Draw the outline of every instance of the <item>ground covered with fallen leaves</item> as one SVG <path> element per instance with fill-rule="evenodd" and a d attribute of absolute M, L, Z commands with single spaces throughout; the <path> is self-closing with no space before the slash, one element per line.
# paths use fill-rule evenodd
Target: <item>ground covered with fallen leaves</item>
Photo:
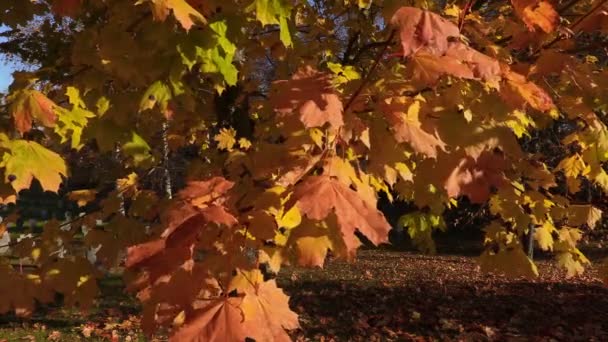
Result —
<path fill-rule="evenodd" d="M 595 270 L 591 268 L 584 276 L 568 280 L 552 260 L 541 255 L 537 260 L 540 276 L 538 280 L 509 279 L 496 275 L 482 274 L 477 268 L 474 255 L 440 255 L 430 256 L 409 252 L 381 249 L 360 251 L 356 263 L 329 261 L 324 270 L 316 269 L 286 268 L 279 274 L 278 281 L 291 297 L 291 305 L 300 316 L 302 330 L 291 333 L 295 341 L 445 341 L 608 341 L 608 290 L 596 276 Z M 139 329 L 137 302 L 123 293 L 119 277 L 102 282 L 103 297 L 99 309 L 88 316 L 60 308 L 46 308 L 27 322 L 11 316 L 0 316 L 0 341 L 70 341 L 75 340 L 146 341 Z M 166 340 L 157 336 L 156 341 Z"/>

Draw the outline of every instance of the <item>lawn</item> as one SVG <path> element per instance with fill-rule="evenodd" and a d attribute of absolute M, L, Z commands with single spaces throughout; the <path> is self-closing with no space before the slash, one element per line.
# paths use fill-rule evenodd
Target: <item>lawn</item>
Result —
<path fill-rule="evenodd" d="M 582 277 L 566 279 L 563 272 L 549 259 L 538 261 L 540 276 L 537 280 L 511 279 L 479 272 L 472 255 L 447 255 L 425 256 L 416 253 L 384 249 L 362 250 L 353 264 L 330 260 L 324 270 L 318 269 L 284 268 L 278 276 L 279 283 L 291 297 L 291 305 L 300 316 L 302 329 L 291 334 L 296 341 L 442 341 L 449 340 L 472 341 L 608 341 L 608 290 L 597 277 L 593 267 Z M 138 305 L 133 299 L 123 293 L 120 278 L 107 278 L 101 284 L 103 295 L 98 309 L 88 315 L 59 308 L 45 308 L 27 321 L 7 316 L 1 317 L 0 341 L 80 341 L 146 341 L 138 327 Z M 160 336 L 153 340 L 161 341 L 166 339 Z"/>

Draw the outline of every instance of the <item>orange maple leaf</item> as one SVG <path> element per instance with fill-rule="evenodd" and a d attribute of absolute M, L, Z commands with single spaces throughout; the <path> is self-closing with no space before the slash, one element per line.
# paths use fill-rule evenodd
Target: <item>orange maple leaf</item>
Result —
<path fill-rule="evenodd" d="M 503 66 L 503 79 L 504 87 L 501 87 L 500 95 L 506 102 L 516 108 L 523 108 L 528 105 L 538 111 L 545 112 L 555 108 L 555 104 L 549 95 L 544 90 L 534 83 L 529 81 L 522 75 L 512 71 L 507 66 Z"/>
<path fill-rule="evenodd" d="M 506 162 L 502 154 L 485 151 L 476 160 L 469 156 L 462 158 L 457 166 L 451 173 L 445 183 L 445 187 L 449 197 L 456 197 L 461 195 L 465 195 L 474 203 L 483 203 L 489 199 L 493 187 L 498 188 L 506 181 L 503 172 L 506 167 Z"/>
<path fill-rule="evenodd" d="M 169 248 L 181 248 L 186 249 L 194 244 L 197 236 L 202 232 L 208 223 L 214 223 L 230 227 L 236 224 L 237 220 L 223 205 L 226 199 L 227 192 L 232 188 L 233 184 L 221 177 L 215 177 L 205 181 L 190 182 L 186 188 L 179 192 L 176 198 L 177 202 L 167 211 L 163 218 L 166 227 L 158 239 L 137 245 L 128 248 L 126 266 L 133 267 L 147 260 Z"/>
<path fill-rule="evenodd" d="M 246 331 L 243 327 L 244 314 L 240 307 L 243 300 L 241 297 L 230 297 L 226 296 L 210 301 L 207 306 L 195 312 L 191 318 L 187 318 L 185 324 L 178 329 L 170 338 L 170 342 L 212 342 L 235 341 L 244 341 L 248 337 Z"/>
<path fill-rule="evenodd" d="M 322 220 L 326 218 L 334 211 L 347 249 L 351 253 L 360 245 L 354 231 L 358 230 L 375 244 L 386 242 L 388 237 L 388 231 L 392 228 L 380 211 L 359 197 L 357 193 L 338 181 L 327 176 L 309 176 L 295 187 L 294 191 L 286 205 L 286 210 L 290 209 L 293 205 L 297 205 L 300 211 L 309 218 L 315 220 Z"/>
<path fill-rule="evenodd" d="M 57 115 L 54 110 L 57 105 L 51 100 L 39 91 L 31 90 L 26 90 L 21 92 L 15 101 L 11 106 L 11 110 L 15 123 L 16 129 L 22 134 L 30 131 L 34 120 L 47 127 L 54 127 L 57 120 Z"/>
<path fill-rule="evenodd" d="M 475 78 L 491 83 L 498 82 L 501 77 L 501 70 L 499 62 L 495 59 L 480 52 L 460 42 L 456 42 L 454 43 L 450 43 L 446 55 L 457 59 L 462 62 L 467 64 Z"/>
<path fill-rule="evenodd" d="M 424 49 L 411 56 L 410 61 L 412 67 L 411 74 L 411 79 L 417 84 L 421 86 L 434 86 L 440 78 L 445 75 L 450 75 L 461 78 L 469 79 L 473 79 L 474 75 L 469 66 L 458 59 L 447 55 L 440 56 L 430 53 L 428 50 Z"/>
<path fill-rule="evenodd" d="M 391 24 L 399 29 L 401 42 L 403 50 L 402 53 L 404 57 L 409 56 L 424 47 L 426 47 L 429 53 L 438 56 L 442 55 L 448 50 L 448 37 L 460 37 L 459 28 L 454 24 L 441 16 L 431 12 L 412 7 L 402 7 L 396 11 L 391 20 Z"/>
<path fill-rule="evenodd" d="M 391 98 L 381 103 L 381 109 L 388 121 L 394 134 L 395 140 L 402 143 L 408 143 L 414 151 L 434 159 L 437 155 L 437 149 L 444 149 L 445 145 L 436 135 L 427 132 L 421 128 L 421 124 L 418 118 L 418 112 L 420 107 L 419 103 L 410 101 L 402 98 Z"/>
<path fill-rule="evenodd" d="M 187 32 L 189 31 L 196 21 L 203 24 L 207 23 L 206 19 L 201 13 L 191 6 L 189 2 L 185 0 L 149 0 L 152 10 L 153 15 L 156 20 L 163 21 L 167 18 L 170 12 L 172 11 L 175 18 Z"/>
<path fill-rule="evenodd" d="M 53 0 L 52 5 L 52 9 L 55 14 L 62 16 L 66 16 L 73 17 L 79 13 L 82 2 L 82 0 Z"/>
<path fill-rule="evenodd" d="M 249 337 L 259 341 L 292 341 L 285 330 L 299 329 L 298 315 L 289 308 L 289 298 L 277 285 L 275 279 L 252 285 L 245 289 L 245 295 L 241 307 L 244 313 L 245 318 L 244 323 L 244 329 Z"/>
<path fill-rule="evenodd" d="M 547 33 L 553 32 L 556 28 L 559 21 L 559 15 L 553 6 L 547 0 L 510 0 L 516 13 L 527 26 L 530 31 L 534 31 L 536 26 Z"/>
<path fill-rule="evenodd" d="M 299 69 L 290 80 L 281 80 L 273 82 L 273 90 L 270 96 L 270 103 L 276 112 L 283 117 L 293 113 L 299 114 L 299 118 L 306 128 L 316 127 L 320 127 L 327 123 L 336 128 L 340 127 L 344 124 L 343 119 L 343 105 L 339 97 L 332 88 L 330 76 L 320 72 L 309 66 L 307 66 Z"/>

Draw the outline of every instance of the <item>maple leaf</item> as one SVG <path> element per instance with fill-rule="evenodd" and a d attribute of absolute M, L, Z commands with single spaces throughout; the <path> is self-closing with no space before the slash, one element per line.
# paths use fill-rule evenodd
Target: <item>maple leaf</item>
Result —
<path fill-rule="evenodd" d="M 468 65 L 451 55 L 438 56 L 429 52 L 425 49 L 416 53 L 410 57 L 411 69 L 411 77 L 413 81 L 422 86 L 434 86 L 441 77 L 445 75 L 449 75 L 461 78 L 470 79 L 474 78 L 473 72 Z"/>
<path fill-rule="evenodd" d="M 404 215 L 399 218 L 399 225 L 407 229 L 408 234 L 415 244 L 421 251 L 432 254 L 436 253 L 436 248 L 432 237 L 432 233 L 434 229 L 446 230 L 445 222 L 442 217 L 431 213 L 414 212 Z"/>
<path fill-rule="evenodd" d="M 244 323 L 244 328 L 249 338 L 253 338 L 257 341 L 292 341 L 285 330 L 291 330 L 300 328 L 298 320 L 298 315 L 289 308 L 289 298 L 282 290 L 278 288 L 274 279 L 265 282 L 255 283 L 245 288 L 245 295 L 241 307 L 245 316 Z"/>
<path fill-rule="evenodd" d="M 5 168 L 6 182 L 10 182 L 16 192 L 29 188 L 34 177 L 38 180 L 45 191 L 50 191 L 57 192 L 62 181 L 62 176 L 67 176 L 67 168 L 64 160 L 59 155 L 32 141 L 20 140 L 5 140 L 0 143 L 0 145 L 9 151 L 3 155 L 2 164 Z"/>
<path fill-rule="evenodd" d="M 231 227 L 237 223 L 237 219 L 227 211 L 223 205 L 227 194 L 234 184 L 221 177 L 215 177 L 208 180 L 190 182 L 187 187 L 180 191 L 176 197 L 177 202 L 162 215 L 162 221 L 166 225 L 159 238 L 137 245 L 132 246 L 127 249 L 127 256 L 126 267 L 133 267 L 152 258 L 168 248 L 178 248 L 186 251 L 186 246 L 193 243 L 198 234 L 204 231 L 207 223 L 214 223 Z"/>
<path fill-rule="evenodd" d="M 407 57 L 415 53 L 425 46 L 429 54 L 438 56 L 442 55 L 448 50 L 448 37 L 460 37 L 460 32 L 457 26 L 451 22 L 434 13 L 416 8 L 412 7 L 402 7 L 395 12 L 391 20 L 391 24 L 399 29 L 403 56 Z"/>
<path fill-rule="evenodd" d="M 495 59 L 480 52 L 460 42 L 450 43 L 445 56 L 453 57 L 461 62 L 466 63 L 473 74 L 473 77 L 493 84 L 498 82 L 501 78 L 502 71 L 500 67 L 500 63 Z M 461 76 L 459 76 L 465 78 L 467 77 Z"/>
<path fill-rule="evenodd" d="M 584 161 L 579 154 L 575 154 L 562 160 L 555 169 L 563 171 L 565 176 L 569 178 L 575 178 L 581 175 L 586 175 L 589 171 L 588 167 Z"/>
<path fill-rule="evenodd" d="M 140 0 L 135 4 L 140 4 L 146 1 L 150 3 L 155 20 L 165 21 L 171 11 L 172 11 L 176 19 L 186 31 L 189 31 L 195 23 L 195 21 L 204 24 L 207 22 L 204 16 L 196 10 L 185 0 Z"/>
<path fill-rule="evenodd" d="M 322 220 L 327 218 L 333 211 L 337 217 L 338 223 L 348 251 L 352 252 L 359 245 L 354 230 L 359 231 L 375 244 L 379 244 L 387 241 L 390 225 L 379 210 L 360 198 L 358 194 L 338 181 L 326 176 L 310 176 L 296 186 L 289 200 L 286 204 L 286 208 L 291 208 L 294 204 L 300 209 L 301 213 L 314 220 Z"/>
<path fill-rule="evenodd" d="M 305 236 L 298 238 L 295 242 L 295 246 L 297 257 L 297 264 L 303 267 L 323 267 L 327 254 L 328 250 L 333 249 L 333 244 L 328 236 L 323 235 L 318 237 L 310 236 Z"/>
<path fill-rule="evenodd" d="M 510 70 L 505 70 L 503 67 L 503 82 L 505 86 L 501 88 L 500 94 L 506 102 L 517 108 L 524 108 L 528 105 L 538 111 L 545 112 L 555 109 L 555 105 L 549 95 L 541 88 L 535 84 L 526 80 L 524 76 Z"/>
<path fill-rule="evenodd" d="M 558 254 L 557 259 L 560 266 L 566 269 L 567 272 L 566 277 L 569 278 L 580 275 L 584 272 L 584 268 L 583 264 L 589 264 L 589 260 L 585 257 L 579 251 L 575 249 L 575 250 Z"/>
<path fill-rule="evenodd" d="M 48 264 L 43 271 L 45 284 L 54 290 L 63 294 L 68 305 L 78 305 L 84 310 L 91 307 L 95 298 L 98 293 L 97 283 L 95 279 L 95 272 L 92 266 L 87 259 L 80 257 L 73 260 L 61 259 L 55 262 Z"/>
<path fill-rule="evenodd" d="M 283 256 L 291 259 L 295 259 L 296 264 L 305 267 L 323 267 L 328 251 L 331 250 L 339 256 L 338 243 L 334 238 L 337 235 L 341 235 L 336 222 L 335 215 L 333 215 L 328 222 L 318 221 L 311 220 L 307 218 L 303 218 L 298 226 L 289 230 L 289 236 L 285 244 L 285 248 L 282 252 Z M 345 257 L 348 258 L 348 253 Z"/>
<path fill-rule="evenodd" d="M 461 159 L 458 165 L 449 176 L 445 183 L 445 187 L 449 197 L 455 197 L 461 195 L 466 195 L 474 203 L 483 203 L 489 198 L 492 188 L 498 188 L 504 183 L 505 179 L 503 171 L 506 167 L 506 161 L 501 154 L 489 152 L 483 152 L 477 160 L 467 156 Z"/>
<path fill-rule="evenodd" d="M 205 73 L 218 74 L 223 77 L 223 82 L 231 86 L 237 84 L 239 71 L 233 63 L 237 49 L 236 45 L 228 39 L 227 35 L 228 31 L 228 26 L 225 20 L 212 22 L 208 25 L 210 30 L 196 31 L 189 34 L 187 40 L 178 46 L 178 48 L 183 64 L 191 70 L 198 63 L 200 63 L 200 70 Z M 224 90 L 224 85 L 215 85 L 215 89 L 220 93 Z"/>
<path fill-rule="evenodd" d="M 173 97 L 173 93 L 170 88 L 167 84 L 161 81 L 157 81 L 150 85 L 143 95 L 140 102 L 139 110 L 140 112 L 151 109 L 158 105 L 162 113 L 166 113 L 170 101 Z"/>
<path fill-rule="evenodd" d="M 79 149 L 82 147 L 81 140 L 83 129 L 88 125 L 88 119 L 95 117 L 95 114 L 87 110 L 85 104 L 80 95 L 79 89 L 72 87 L 68 87 L 66 91 L 70 104 L 73 105 L 72 110 L 67 110 L 60 107 L 57 108 L 58 119 L 55 127 L 55 131 L 61 138 L 62 143 L 66 142 L 71 137 L 71 148 Z"/>
<path fill-rule="evenodd" d="M 236 131 L 232 128 L 222 128 L 218 134 L 213 138 L 219 144 L 217 145 L 218 149 L 223 150 L 232 151 L 235 144 L 237 143 L 236 138 Z"/>
<path fill-rule="evenodd" d="M 292 46 L 293 45 L 287 21 L 291 15 L 292 5 L 289 1 L 281 0 L 255 0 L 251 5 L 246 8 L 246 11 L 255 11 L 257 20 L 261 22 L 263 26 L 276 24 L 279 25 L 280 31 L 280 39 L 286 47 Z"/>
<path fill-rule="evenodd" d="M 42 280 L 39 275 L 34 274 L 26 275 L 17 273 L 9 263 L 4 262 L 0 266 L 0 270 L 3 275 L 0 279 L 0 292 L 7 294 L 12 294 L 0 297 L 0 313 L 6 313 L 10 310 L 14 310 L 18 317 L 23 317 L 30 316 L 35 308 L 36 302 L 47 303 L 53 301 L 53 293 L 49 289 L 42 286 Z M 19 292 L 14 290 L 19 288 Z"/>
<path fill-rule="evenodd" d="M 591 205 L 570 205 L 568 208 L 568 221 L 569 225 L 576 226 L 581 226 L 585 223 L 591 229 L 595 228 L 597 222 L 601 219 L 603 212 L 599 209 Z"/>
<path fill-rule="evenodd" d="M 16 129 L 22 134 L 30 131 L 34 120 L 46 127 L 54 127 L 57 119 L 57 115 L 55 112 L 56 104 L 39 91 L 33 90 L 23 90 L 18 92 L 15 96 L 14 102 L 11 105 L 10 109 L 15 122 Z"/>
<path fill-rule="evenodd" d="M 547 33 L 553 32 L 556 28 L 559 22 L 559 15 L 553 6 L 547 0 L 510 0 L 517 15 L 524 21 L 530 31 L 534 31 L 536 26 Z"/>
<path fill-rule="evenodd" d="M 247 337 L 247 333 L 243 328 L 243 323 L 244 317 L 241 307 L 242 297 L 222 297 L 218 299 L 212 300 L 203 308 L 193 313 L 191 317 L 187 317 L 185 323 L 171 335 L 170 342 L 208 342 L 235 341 L 244 341 Z"/>
<path fill-rule="evenodd" d="M 317 127 L 321 127 L 328 122 L 332 127 L 337 128 L 343 125 L 343 106 L 339 97 L 333 90 L 330 77 L 326 74 L 318 71 L 308 66 L 299 69 L 290 80 L 281 80 L 273 82 L 273 89 L 269 100 L 271 105 L 278 114 L 283 117 L 295 112 L 299 114 L 299 118 L 306 128 Z"/>
<path fill-rule="evenodd" d="M 59 15 L 73 17 L 77 15 L 80 10 L 82 4 L 82 0 L 53 0 L 52 4 L 52 8 L 53 12 Z"/>
<path fill-rule="evenodd" d="M 512 248 L 501 249 L 498 253 L 486 251 L 479 257 L 479 261 L 480 267 L 483 272 L 491 272 L 502 273 L 514 277 L 522 276 L 528 278 L 534 278 L 538 276 L 538 271 L 536 265 L 529 259 L 520 246 L 516 246 Z"/>
<path fill-rule="evenodd" d="M 381 103 L 381 109 L 386 117 L 394 134 L 396 142 L 404 142 L 410 144 L 413 150 L 426 156 L 434 158 L 437 156 L 437 149 L 444 149 L 445 145 L 436 135 L 427 132 L 421 128 L 421 124 L 419 120 L 420 101 L 416 101 L 412 102 L 405 98 L 390 98 Z"/>
<path fill-rule="evenodd" d="M 75 190 L 68 193 L 68 198 L 71 200 L 76 202 L 79 207 L 82 207 L 86 205 L 86 204 L 95 200 L 98 191 L 89 189 L 85 189 L 83 190 Z"/>
<path fill-rule="evenodd" d="M 549 221 L 545 221 L 542 226 L 534 228 L 534 238 L 538 241 L 539 247 L 544 250 L 552 250 L 554 241 L 552 235 L 556 230 L 553 224 Z"/>
<path fill-rule="evenodd" d="M 151 148 L 147 142 L 139 135 L 133 131 L 131 134 L 131 139 L 122 145 L 122 151 L 127 155 L 132 157 L 135 165 L 140 165 L 151 160 L 152 156 L 150 153 Z"/>

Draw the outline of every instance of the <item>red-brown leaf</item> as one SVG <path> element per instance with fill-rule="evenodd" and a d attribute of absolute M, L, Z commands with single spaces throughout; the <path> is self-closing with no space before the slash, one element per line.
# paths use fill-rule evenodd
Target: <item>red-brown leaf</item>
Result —
<path fill-rule="evenodd" d="M 455 197 L 466 194 L 473 203 L 484 203 L 490 197 L 492 188 L 501 186 L 505 180 L 503 171 L 506 167 L 506 162 L 504 158 L 501 154 L 488 152 L 483 152 L 477 160 L 468 156 L 462 159 L 459 164 L 452 172 L 445 183 L 445 187 L 449 197 Z"/>
<path fill-rule="evenodd" d="M 273 279 L 250 287 L 245 290 L 246 295 L 243 300 L 242 307 L 245 316 L 244 329 L 249 337 L 259 341 L 283 341 L 287 342 L 291 340 L 285 330 L 291 330 L 300 328 L 298 319 L 298 315 L 289 308 L 289 297 L 276 285 L 276 281 Z"/>
<path fill-rule="evenodd" d="M 23 91 L 11 106 L 11 110 L 15 123 L 16 129 L 22 134 L 30 131 L 34 120 L 47 127 L 54 127 L 57 119 L 57 115 L 54 110 L 57 105 L 43 94 L 41 92 L 33 90 L 35 91 Z"/>
<path fill-rule="evenodd" d="M 178 329 L 170 338 L 170 342 L 213 342 L 236 341 L 244 341 L 247 337 L 247 332 L 243 328 L 243 324 L 244 317 L 241 308 L 242 298 L 236 297 L 227 297 L 211 301 L 206 307 L 194 313 L 192 318 L 188 318 L 185 324 Z"/>
<path fill-rule="evenodd" d="M 390 23 L 399 30 L 403 56 L 407 57 L 426 47 L 430 54 L 439 56 L 444 54 L 448 48 L 448 37 L 459 37 L 460 32 L 457 26 L 451 22 L 434 13 L 416 8 L 412 7 L 401 7 L 393 16 Z"/>
<path fill-rule="evenodd" d="M 408 105 L 411 105 L 412 101 L 400 101 L 400 99 L 395 98 L 387 100 L 381 104 L 381 109 L 390 125 L 392 131 L 397 142 L 409 144 L 414 151 L 434 159 L 437 155 L 437 149 L 444 149 L 445 145 L 437 136 L 422 129 L 420 121 L 418 119 L 418 112 L 409 114 L 415 114 L 410 117 L 406 114 L 409 110 Z"/>
<path fill-rule="evenodd" d="M 528 105 L 533 108 L 539 111 L 545 112 L 555 108 L 555 104 L 549 95 L 541 88 L 532 82 L 527 81 L 525 77 L 517 73 L 507 69 L 503 70 L 503 81 L 504 85 L 501 89 L 501 96 L 507 103 L 516 108 L 523 108 Z"/>
<path fill-rule="evenodd" d="M 328 217 L 334 211 L 348 251 L 352 251 L 358 247 L 358 241 L 354 233 L 357 229 L 371 241 L 375 244 L 386 242 L 388 237 L 388 232 L 391 228 L 381 212 L 359 197 L 357 193 L 336 180 L 326 176 L 310 176 L 297 185 L 290 199 L 286 205 L 287 210 L 296 204 L 301 212 L 311 219 L 316 220 L 322 220 Z"/>
<path fill-rule="evenodd" d="M 438 56 L 429 52 L 425 49 L 416 53 L 410 58 L 411 68 L 411 78 L 418 86 L 434 86 L 441 77 L 445 75 L 449 75 L 461 78 L 470 79 L 474 78 L 473 72 L 467 64 L 452 56 Z"/>
<path fill-rule="evenodd" d="M 328 122 L 332 127 L 337 128 L 343 125 L 343 105 L 339 97 L 333 90 L 329 76 L 316 70 L 309 66 L 297 70 L 290 80 L 280 80 L 273 83 L 273 90 L 270 96 L 270 102 L 276 112 L 283 117 L 294 113 L 298 114 L 301 121 L 306 128 L 315 127 L 321 127 Z"/>
<path fill-rule="evenodd" d="M 458 43 L 450 43 L 446 55 L 454 58 L 462 62 L 467 64 L 472 72 L 474 77 L 487 82 L 498 82 L 501 77 L 501 70 L 499 62 L 495 59 L 480 52 L 462 43 L 456 42 Z"/>
<path fill-rule="evenodd" d="M 53 0 L 52 5 L 52 9 L 54 13 L 61 16 L 65 16 L 74 17 L 80 10 L 81 5 L 83 0 Z"/>
<path fill-rule="evenodd" d="M 514 9 L 517 14 L 527 26 L 530 31 L 534 31 L 536 26 L 547 33 L 553 32 L 556 28 L 559 21 L 559 15 L 553 6 L 547 0 L 511 0 Z"/>

